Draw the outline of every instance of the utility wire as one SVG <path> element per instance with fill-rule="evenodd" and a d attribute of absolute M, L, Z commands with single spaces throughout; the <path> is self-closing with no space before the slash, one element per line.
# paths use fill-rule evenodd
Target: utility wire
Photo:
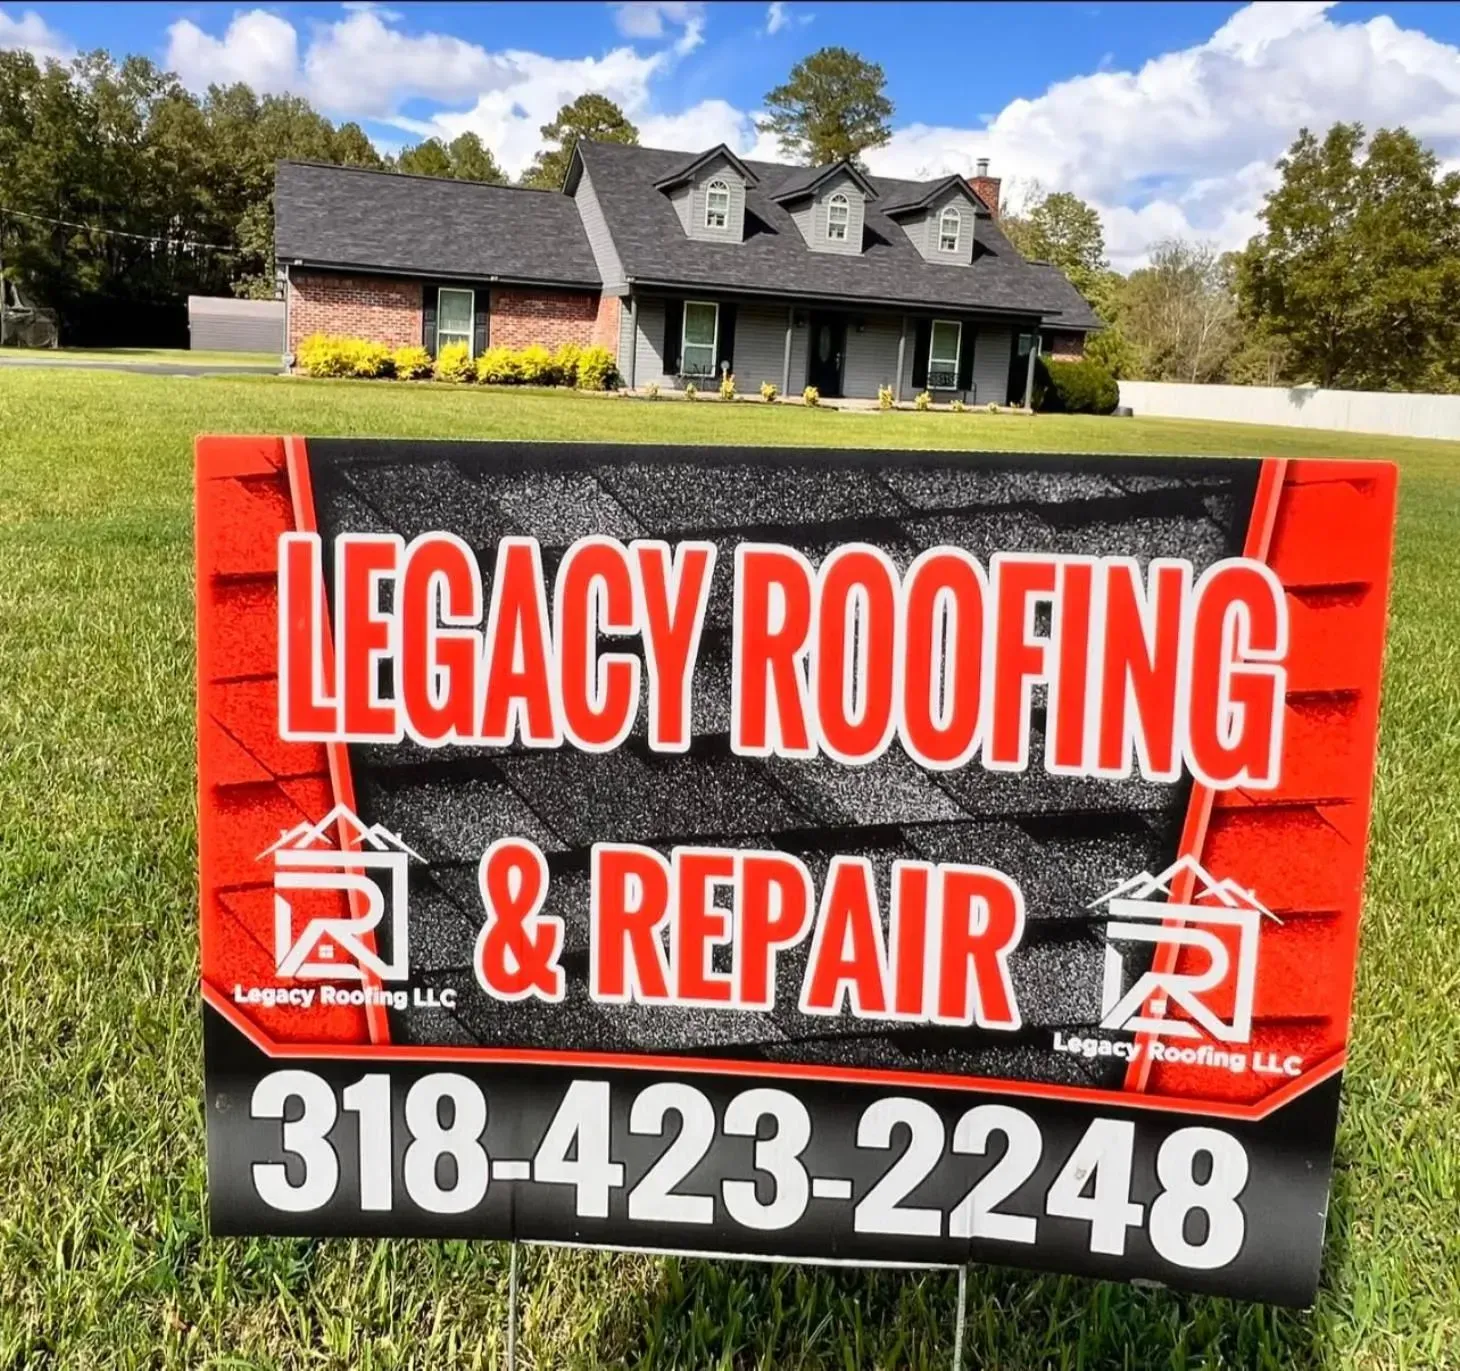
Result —
<path fill-rule="evenodd" d="M 240 251 L 236 246 L 139 234 L 118 230 L 108 229 L 86 224 L 49 217 L 0 206 L 0 214 L 5 214 L 37 222 L 77 229 L 92 233 L 169 246 L 188 247 L 232 253 Z"/>

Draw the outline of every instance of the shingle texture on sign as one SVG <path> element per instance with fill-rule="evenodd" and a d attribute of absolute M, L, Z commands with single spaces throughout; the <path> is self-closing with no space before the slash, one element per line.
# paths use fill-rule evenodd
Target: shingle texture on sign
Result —
<path fill-rule="evenodd" d="M 308 443 L 318 523 L 327 551 L 344 531 L 394 529 L 407 538 L 429 527 L 458 533 L 490 570 L 501 535 L 537 536 L 550 578 L 567 543 L 588 533 L 715 541 L 719 558 L 693 688 L 693 744 L 683 756 L 648 751 L 642 719 L 625 745 L 603 755 L 564 750 L 352 746 L 351 767 L 359 816 L 397 831 L 425 860 L 411 869 L 411 977 L 459 992 L 456 1015 L 393 1013 L 393 1040 L 729 1056 L 1118 1086 L 1124 1063 L 1087 1062 L 1048 1051 L 1053 1031 L 1092 1029 L 1098 1021 L 1104 922 L 1088 906 L 1121 880 L 1172 861 L 1187 808 L 1188 786 L 1050 776 L 1037 763 L 1023 774 L 921 770 L 897 746 L 867 767 L 735 756 L 728 745 L 729 581 L 736 542 L 772 540 L 799 548 L 814 564 L 839 542 L 866 541 L 884 549 L 901 571 L 930 543 L 954 543 L 978 555 L 1034 550 L 1191 559 L 1197 570 L 1240 552 L 1254 494 L 1255 463 L 1107 460 L 922 453 L 720 452 L 713 450 L 431 443 L 414 458 L 411 445 L 338 439 Z M 585 995 L 589 847 L 603 840 L 785 849 L 801 856 L 819 889 L 833 855 L 864 856 L 874 864 L 885 919 L 891 863 L 899 859 L 986 864 L 1013 876 L 1026 896 L 1026 934 L 1009 963 L 1025 1026 L 1016 1034 L 805 1016 L 796 1009 L 807 947 L 781 955 L 773 1013 L 599 1005 Z M 477 988 L 469 964 L 482 917 L 475 868 L 487 843 L 510 834 L 533 839 L 551 870 L 547 911 L 564 919 L 567 996 L 562 1005 L 494 1003 Z M 1043 701 L 1037 692 L 1033 756 L 1040 756 Z"/>

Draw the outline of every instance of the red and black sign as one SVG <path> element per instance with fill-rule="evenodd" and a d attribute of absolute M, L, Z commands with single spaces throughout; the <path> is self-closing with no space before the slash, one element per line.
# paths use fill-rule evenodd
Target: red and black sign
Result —
<path fill-rule="evenodd" d="M 212 1227 L 218 1232 L 475 1236 L 862 1263 L 1005 1262 L 1304 1304 L 1316 1287 L 1357 941 L 1393 520 L 1395 470 L 1371 463 L 229 438 L 198 443 L 200 841 Z"/>

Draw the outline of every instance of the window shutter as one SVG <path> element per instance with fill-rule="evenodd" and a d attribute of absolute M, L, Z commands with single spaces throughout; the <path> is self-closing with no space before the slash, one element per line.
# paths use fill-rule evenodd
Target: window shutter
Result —
<path fill-rule="evenodd" d="M 473 355 L 479 357 L 488 347 L 489 290 L 485 287 L 480 287 L 475 290 L 474 297 L 475 310 L 473 336 Z"/>
<path fill-rule="evenodd" d="M 438 290 L 433 284 L 425 283 L 423 288 L 422 331 L 422 344 L 431 356 L 435 357 L 437 349 L 437 324 Z"/>
<path fill-rule="evenodd" d="M 931 344 L 932 321 L 928 319 L 918 320 L 915 335 L 911 383 L 914 390 L 921 392 L 927 387 L 929 353 Z"/>
<path fill-rule="evenodd" d="M 964 320 L 960 336 L 960 353 L 957 371 L 957 389 L 965 392 L 973 390 L 973 366 L 977 333 L 975 326 Z"/>
<path fill-rule="evenodd" d="M 730 371 L 734 371 L 734 358 L 736 315 L 736 306 L 732 303 L 721 303 L 719 307 L 719 333 L 717 365 L 717 373 L 721 361 L 728 363 Z"/>
<path fill-rule="evenodd" d="M 684 301 L 677 299 L 669 299 L 665 305 L 665 334 L 663 358 L 663 371 L 666 376 L 674 376 L 678 374 L 680 367 Z"/>

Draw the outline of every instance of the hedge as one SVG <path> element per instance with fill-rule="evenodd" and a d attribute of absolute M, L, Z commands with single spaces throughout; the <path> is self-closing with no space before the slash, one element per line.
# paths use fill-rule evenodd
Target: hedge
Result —
<path fill-rule="evenodd" d="M 300 341 L 295 362 L 310 377 L 335 377 L 421 379 L 430 377 L 443 382 L 505 385 L 571 386 L 586 390 L 612 389 L 618 378 L 614 359 L 605 347 L 565 343 L 553 353 L 538 343 L 521 348 L 490 347 L 473 361 L 465 344 L 448 344 L 434 361 L 423 347 L 412 345 L 392 350 L 385 345 L 347 336 L 315 334 Z"/>
<path fill-rule="evenodd" d="M 1041 356 L 1036 361 L 1033 407 L 1042 412 L 1109 414 L 1117 407 L 1119 400 L 1118 386 L 1110 371 L 1090 360 L 1062 361 Z"/>

